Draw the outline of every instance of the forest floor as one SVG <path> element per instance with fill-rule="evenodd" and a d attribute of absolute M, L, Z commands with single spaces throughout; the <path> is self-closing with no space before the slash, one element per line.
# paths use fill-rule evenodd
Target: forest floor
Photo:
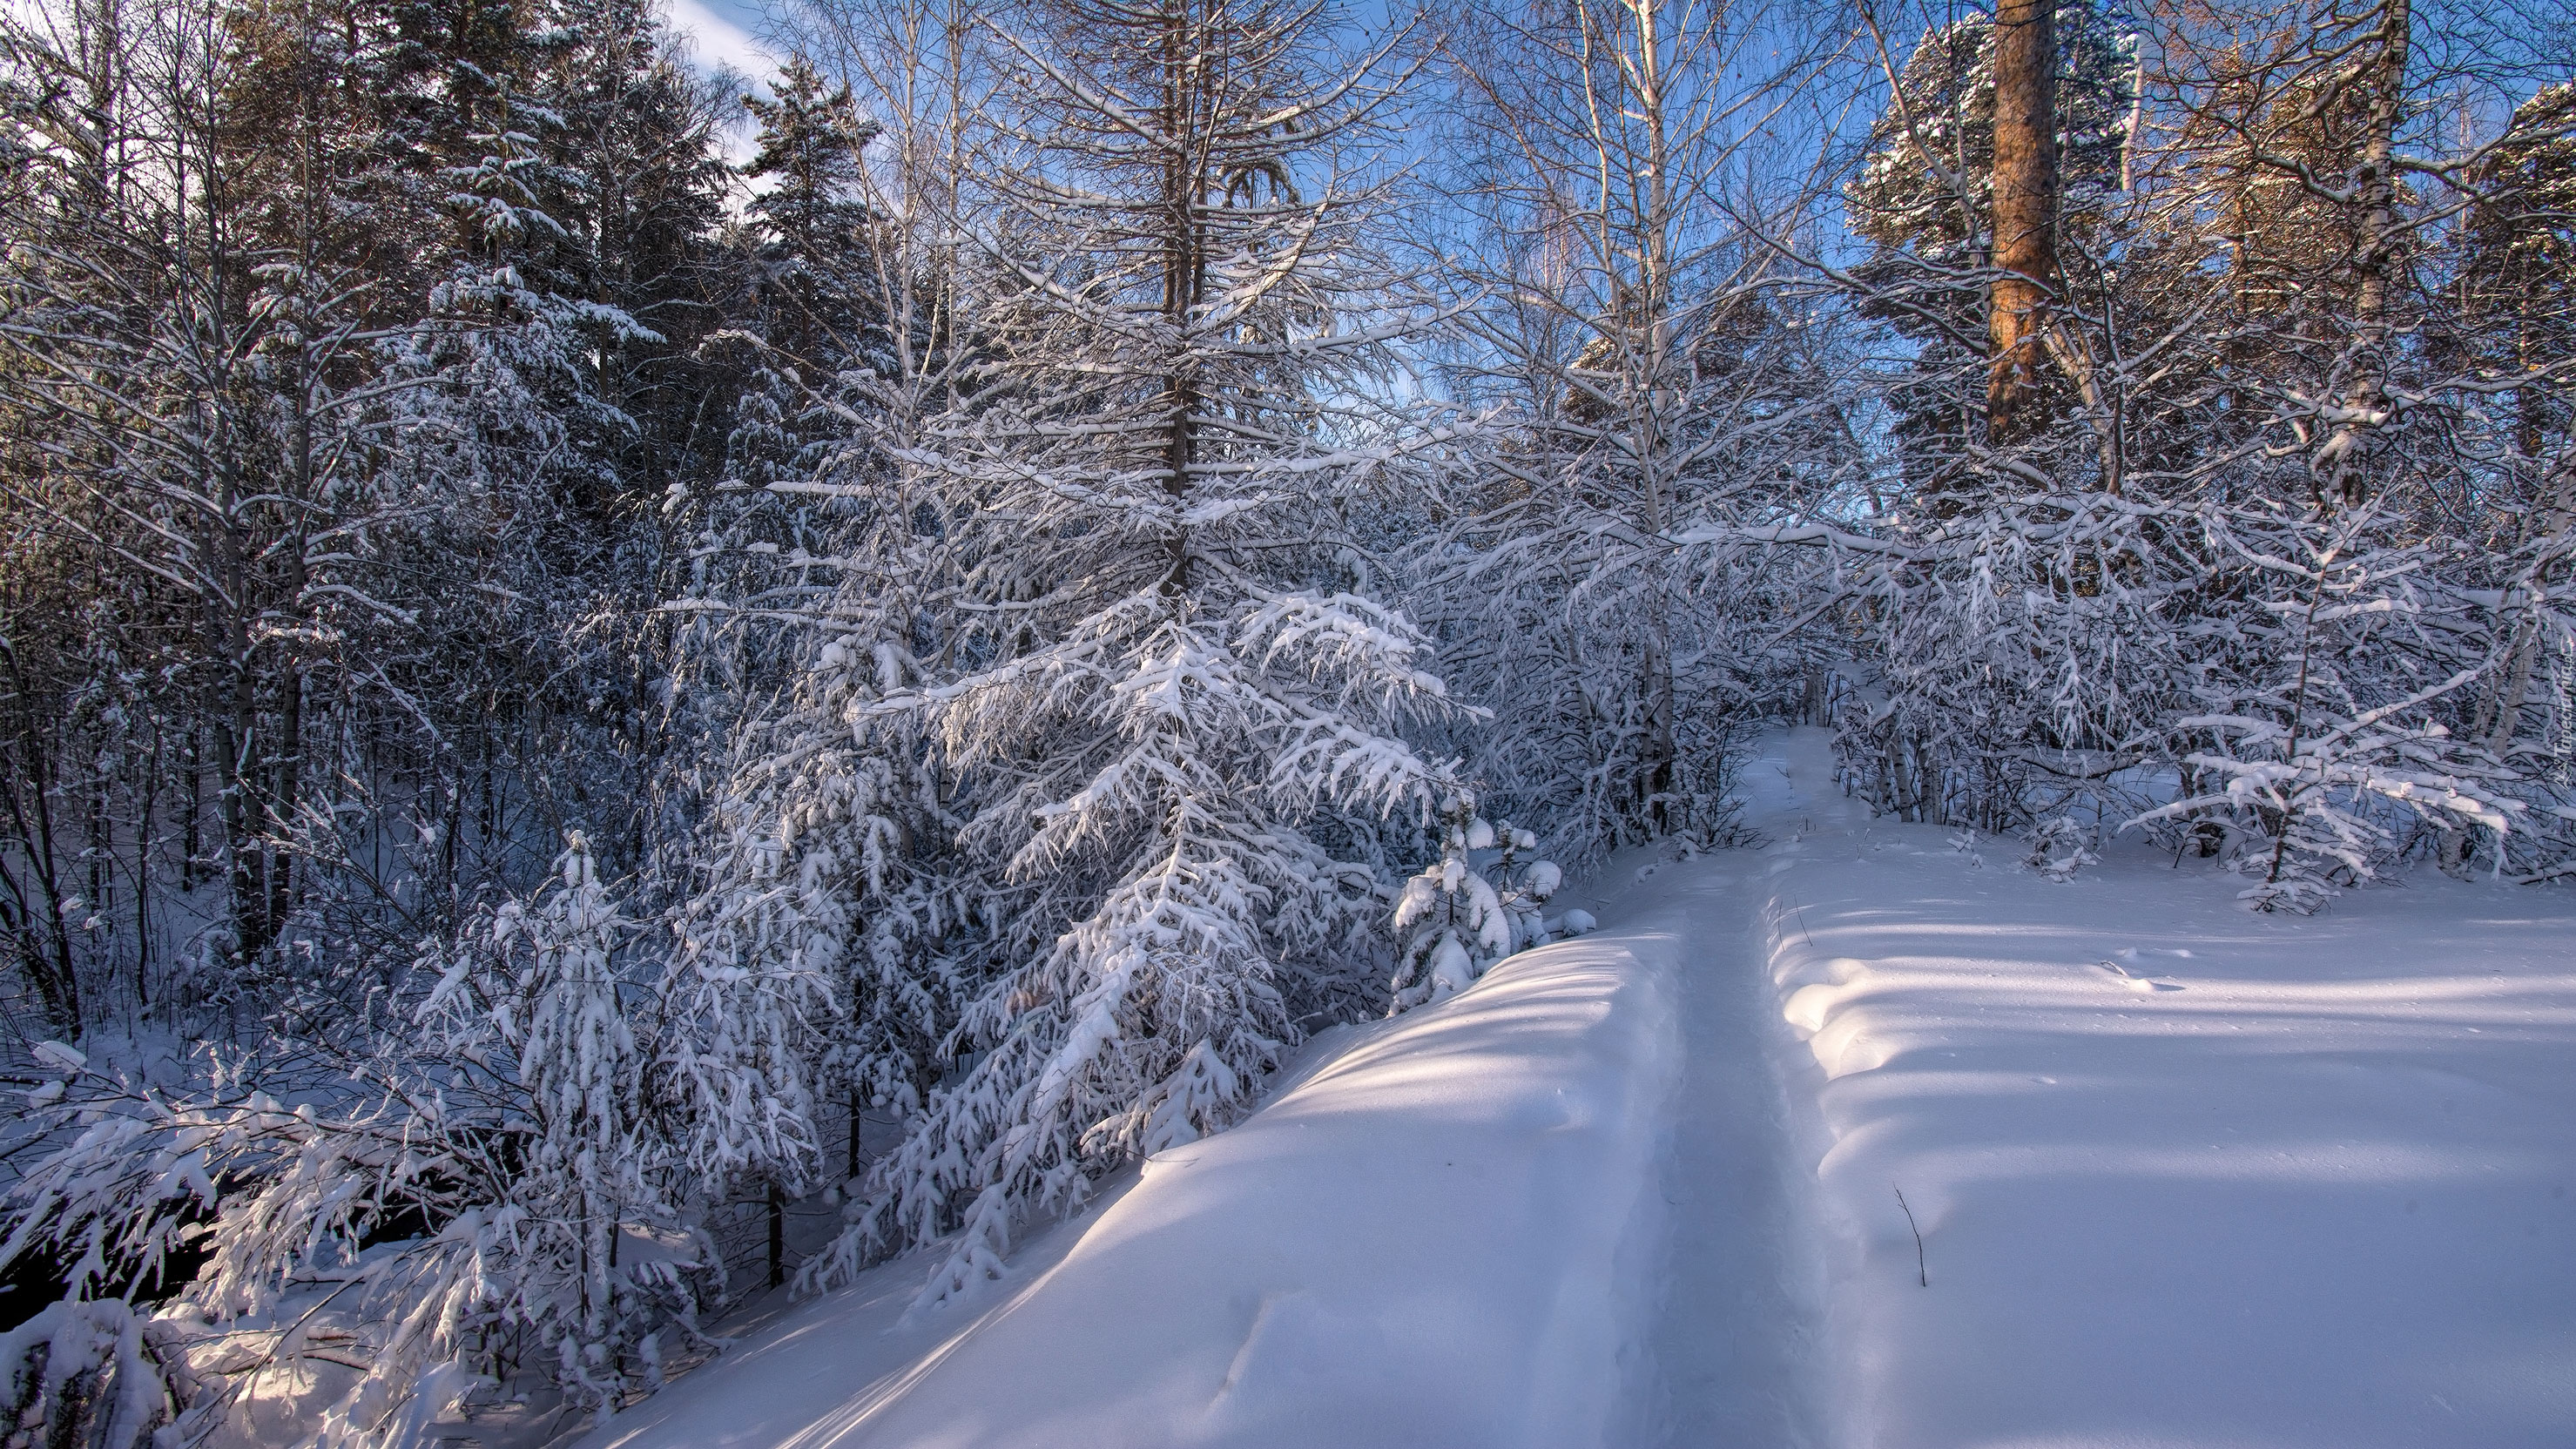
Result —
<path fill-rule="evenodd" d="M 1262 1110 L 1233 1132 L 1161 1155 L 1028 1245 L 980 1299 L 907 1314 L 928 1261 L 889 1263 L 853 1289 L 771 1311 L 730 1350 L 589 1438 L 590 1449 L 857 1449 L 861 1446 L 1874 1446 L 2502 1446 L 2576 1441 L 2576 896 L 2425 875 L 2344 896 L 2315 919 L 2255 915 L 2234 900 L 2243 880 L 2131 844 L 2064 884 L 2022 867 L 2015 842 L 1874 820 L 1835 789 L 1822 733 L 1775 737 L 1743 780 L 1758 846 L 1686 859 L 1624 858 L 1563 898 L 1600 916 L 1600 933 L 1510 958 L 1455 1001 L 1313 1042 Z"/>

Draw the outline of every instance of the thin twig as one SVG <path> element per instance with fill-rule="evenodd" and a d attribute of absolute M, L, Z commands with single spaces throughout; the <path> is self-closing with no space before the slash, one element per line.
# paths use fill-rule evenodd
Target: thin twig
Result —
<path fill-rule="evenodd" d="M 1793 913 L 1801 930 L 1802 941 L 1812 953 L 1813 944 L 1803 917 L 1803 906 L 1793 902 Z"/>
<path fill-rule="evenodd" d="M 1921 1285 L 1928 1288 L 1928 1270 L 1925 1264 L 1923 1240 L 1918 1226 L 1900 1188 L 1895 1188 L 1895 1194 L 1914 1234 L 1918 1252 L 1918 1278 Z"/>

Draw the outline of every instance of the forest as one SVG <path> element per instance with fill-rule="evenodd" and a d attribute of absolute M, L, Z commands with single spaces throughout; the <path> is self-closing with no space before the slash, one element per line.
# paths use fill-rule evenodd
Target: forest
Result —
<path fill-rule="evenodd" d="M 2078 878 L 2115 839 L 2235 870 L 2249 911 L 2307 916 L 2415 869 L 2563 892 L 2576 858 L 2576 17 L 2549 0 L 1436 0 L 1423 10 L 1322 0 L 774 0 L 765 77 L 706 63 L 651 0 L 19 0 L 0 19 L 0 1120 L 6 1444 L 397 1443 L 471 1381 L 538 1387 L 602 1419 L 716 1349 L 710 1324 L 748 1290 L 825 1290 L 896 1254 L 932 1253 L 927 1302 L 970 1289 L 1119 1166 L 1234 1125 L 1302 1039 L 1453 997 L 1503 956 L 1590 925 L 1551 896 L 1627 847 L 1744 845 L 1737 776 L 1753 739 L 1782 720 L 1831 728 L 1839 787 L 1879 816 L 2004 838 L 2044 876 Z"/>

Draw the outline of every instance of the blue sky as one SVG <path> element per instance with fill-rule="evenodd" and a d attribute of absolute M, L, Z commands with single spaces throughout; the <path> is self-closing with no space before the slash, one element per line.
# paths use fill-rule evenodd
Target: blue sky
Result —
<path fill-rule="evenodd" d="M 668 0 L 671 25 L 693 39 L 699 60 L 711 69 L 726 65 L 754 80 L 762 80 L 774 70 L 775 60 L 756 38 L 764 25 L 761 6 L 743 0 Z M 1348 7 L 1348 14 L 1370 28 L 1384 23 L 1387 13 L 1386 0 L 1360 0 Z"/>

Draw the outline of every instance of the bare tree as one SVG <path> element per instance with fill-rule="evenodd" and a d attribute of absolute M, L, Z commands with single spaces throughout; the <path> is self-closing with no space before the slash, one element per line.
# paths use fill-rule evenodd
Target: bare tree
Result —
<path fill-rule="evenodd" d="M 1757 662 L 1730 656 L 1729 617 L 1750 625 L 1743 579 L 1704 544 L 1711 526 L 1769 522 L 1780 499 L 1825 491 L 1853 444 L 1814 383 L 1840 366 L 1829 328 L 1806 328 L 1800 302 L 1782 293 L 1762 227 L 1799 214 L 1803 176 L 1781 137 L 1814 122 L 1796 103 L 1811 55 L 1772 53 L 1790 22 L 1769 9 L 1692 0 L 1581 0 L 1561 5 L 1464 8 L 1447 21 L 1458 112 L 1451 189 L 1465 200 L 1473 229 L 1443 223 L 1437 239 L 1465 293 L 1466 340 L 1451 361 L 1452 386 L 1494 414 L 1459 497 L 1464 514 L 1422 551 L 1426 569 L 1504 722 L 1482 754 L 1506 801 L 1558 836 L 1552 846 L 1578 858 L 1634 840 L 1717 825 L 1730 726 L 1776 683 Z"/>

